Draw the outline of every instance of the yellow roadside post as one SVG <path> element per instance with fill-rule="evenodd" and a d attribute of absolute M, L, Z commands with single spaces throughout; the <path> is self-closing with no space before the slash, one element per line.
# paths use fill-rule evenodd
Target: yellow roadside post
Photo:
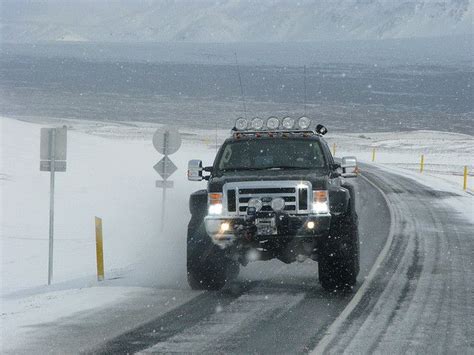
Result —
<path fill-rule="evenodd" d="M 102 219 L 98 217 L 95 217 L 95 221 L 96 241 L 96 247 L 97 269 L 97 273 L 98 281 L 103 281 L 104 279 L 104 271 L 103 248 L 103 244 L 102 223 Z"/>
<path fill-rule="evenodd" d="M 375 154 L 376 150 L 377 149 L 373 148 L 372 153 L 372 162 L 375 162 Z"/>
<path fill-rule="evenodd" d="M 424 167 L 424 156 L 422 153 L 420 163 L 420 173 L 423 173 Z"/>
<path fill-rule="evenodd" d="M 337 155 L 336 154 L 336 143 L 333 143 L 333 156 Z"/>
<path fill-rule="evenodd" d="M 468 171 L 468 167 L 466 166 L 464 166 L 463 183 L 463 190 L 466 191 L 467 189 L 467 181 Z"/>

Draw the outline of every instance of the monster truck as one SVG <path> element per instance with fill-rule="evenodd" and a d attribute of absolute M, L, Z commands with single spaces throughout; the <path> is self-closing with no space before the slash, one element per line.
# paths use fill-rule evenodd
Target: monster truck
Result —
<path fill-rule="evenodd" d="M 359 267 L 358 217 L 356 212 L 354 187 L 345 179 L 357 177 L 356 157 L 344 157 L 340 163 L 335 161 L 323 136 L 328 130 L 323 126 L 318 124 L 315 130 L 310 128 L 311 120 L 306 117 L 279 119 L 273 116 L 266 120 L 258 118 L 249 121 L 243 118 L 237 120 L 229 138 L 220 147 L 212 166 L 204 168 L 200 160 L 190 160 L 188 167 L 188 179 L 192 181 L 207 180 L 207 189 L 197 191 L 190 196 L 191 219 L 188 226 L 187 247 L 187 270 L 188 282 L 192 289 L 218 290 L 238 274 L 241 265 L 246 266 L 248 261 L 278 259 L 285 263 L 310 259 L 318 262 L 319 280 L 323 288 L 329 291 L 351 289 L 356 283 Z"/>

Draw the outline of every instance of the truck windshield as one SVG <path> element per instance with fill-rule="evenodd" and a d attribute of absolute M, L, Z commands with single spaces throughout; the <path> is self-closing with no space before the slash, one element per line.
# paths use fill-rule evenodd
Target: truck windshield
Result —
<path fill-rule="evenodd" d="M 303 139 L 256 139 L 254 140 L 234 141 L 226 145 L 219 159 L 217 166 L 219 171 L 244 170 L 288 169 L 303 169 L 324 168 L 326 164 L 322 150 L 319 142 L 313 140 Z"/>

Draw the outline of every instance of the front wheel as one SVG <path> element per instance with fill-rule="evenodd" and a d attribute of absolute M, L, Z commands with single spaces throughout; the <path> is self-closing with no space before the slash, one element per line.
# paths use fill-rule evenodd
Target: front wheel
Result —
<path fill-rule="evenodd" d="M 238 263 L 237 270 L 234 262 L 226 256 L 225 251 L 214 245 L 205 231 L 203 219 L 197 220 L 193 217 L 188 227 L 187 250 L 187 275 L 188 283 L 193 290 L 218 290 L 224 287 L 227 281 L 238 273 Z"/>
<path fill-rule="evenodd" d="M 342 290 L 351 290 L 356 283 L 359 270 L 359 248 L 358 225 L 357 215 L 352 204 L 346 214 L 341 218 L 334 219 L 331 223 L 330 235 L 325 239 L 320 249 L 319 268 L 319 279 L 323 288 L 329 291 Z"/>

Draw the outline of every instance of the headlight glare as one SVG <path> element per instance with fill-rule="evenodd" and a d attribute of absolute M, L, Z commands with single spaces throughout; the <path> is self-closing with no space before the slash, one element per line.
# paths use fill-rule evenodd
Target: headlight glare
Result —
<path fill-rule="evenodd" d="M 218 215 L 222 214 L 223 209 L 222 200 L 222 193 L 209 193 L 208 196 L 208 203 L 209 207 L 208 209 L 208 213 L 212 215 Z"/>
<path fill-rule="evenodd" d="M 320 214 L 326 214 L 330 213 L 328 194 L 328 190 L 317 190 L 313 191 L 313 205 L 312 207 L 313 213 Z"/>
<path fill-rule="evenodd" d="M 211 215 L 218 215 L 222 214 L 223 209 L 223 205 L 221 204 L 212 204 L 214 205 L 209 205 L 208 212 Z"/>

